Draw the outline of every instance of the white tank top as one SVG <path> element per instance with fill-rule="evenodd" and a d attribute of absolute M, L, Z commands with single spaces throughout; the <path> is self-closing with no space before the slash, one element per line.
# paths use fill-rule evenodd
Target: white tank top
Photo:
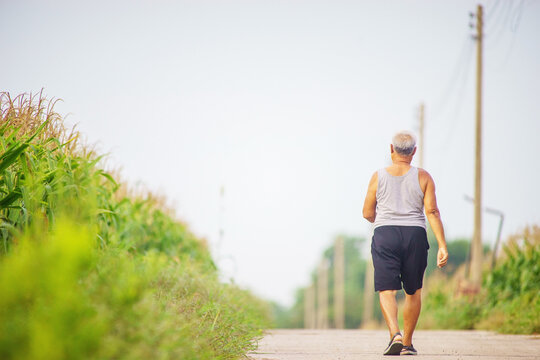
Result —
<path fill-rule="evenodd" d="M 376 218 L 374 223 L 374 227 L 389 225 L 408 226 L 418 226 L 426 228 L 425 216 L 423 210 L 424 195 L 420 186 L 418 175 L 418 168 L 411 166 L 408 172 L 401 176 L 391 176 L 385 168 L 378 170 L 378 183 L 376 195 Z"/>

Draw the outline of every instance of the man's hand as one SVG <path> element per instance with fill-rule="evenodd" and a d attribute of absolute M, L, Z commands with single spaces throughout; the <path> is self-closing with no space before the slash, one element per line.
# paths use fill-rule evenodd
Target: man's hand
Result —
<path fill-rule="evenodd" d="M 448 252 L 446 247 L 440 247 L 438 251 L 437 258 L 437 266 L 440 268 L 444 267 L 447 263 L 448 259 Z"/>

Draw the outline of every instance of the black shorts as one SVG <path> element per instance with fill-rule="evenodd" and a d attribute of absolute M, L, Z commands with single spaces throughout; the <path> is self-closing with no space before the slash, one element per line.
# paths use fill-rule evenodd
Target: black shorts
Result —
<path fill-rule="evenodd" d="M 371 246 L 371 250 L 374 268 L 375 291 L 392 290 L 399 290 L 403 288 L 407 294 L 411 295 L 415 293 L 418 289 L 422 288 L 424 274 L 427 264 L 427 257 L 429 246 L 425 229 L 418 226 L 381 226 L 375 228 Z"/>

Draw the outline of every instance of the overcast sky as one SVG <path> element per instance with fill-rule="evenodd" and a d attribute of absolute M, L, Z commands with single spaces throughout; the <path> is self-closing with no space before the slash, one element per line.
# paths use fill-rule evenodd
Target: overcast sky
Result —
<path fill-rule="evenodd" d="M 371 228 L 360 212 L 371 173 L 389 163 L 389 143 L 394 132 L 401 129 L 418 130 L 417 109 L 421 101 L 426 105 L 425 167 L 435 179 L 439 204 L 448 238 L 472 236 L 473 208 L 463 195 L 473 195 L 474 163 L 474 131 L 475 43 L 468 13 L 476 10 L 476 1 L 133 1 L 0 1 L 0 30 L 2 35 L 0 90 L 16 94 L 44 89 L 46 96 L 64 99 L 56 108 L 103 152 L 110 153 L 110 165 L 122 168 L 122 175 L 132 184 L 139 182 L 166 195 L 179 214 L 196 234 L 208 240 L 223 275 L 267 298 L 290 305 L 296 288 L 305 285 L 322 252 L 339 232 L 368 237 Z M 505 237 L 530 223 L 540 224 L 538 141 L 540 127 L 540 1 L 485 0 L 484 145 L 484 205 L 503 211 L 506 217 L 503 232 Z M 499 219 L 486 213 L 483 226 L 484 243 L 493 244 Z M 220 243 L 219 227 L 225 230 Z"/>

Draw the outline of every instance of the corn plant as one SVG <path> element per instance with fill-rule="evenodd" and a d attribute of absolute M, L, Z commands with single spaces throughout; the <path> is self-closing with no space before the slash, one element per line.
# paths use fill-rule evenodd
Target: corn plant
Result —
<path fill-rule="evenodd" d="M 57 214 L 65 211 L 78 218 L 97 224 L 96 238 L 101 248 L 113 244 L 133 252 L 145 252 L 153 249 L 175 256 L 180 256 L 196 262 L 205 263 L 208 269 L 215 269 L 205 245 L 187 230 L 186 226 L 178 221 L 165 210 L 158 198 L 149 193 L 144 196 L 130 196 L 129 191 L 120 196 L 120 185 L 111 175 L 99 167 L 102 159 L 76 142 L 80 135 L 72 130 L 68 132 L 62 124 L 61 118 L 53 109 L 54 102 L 46 102 L 43 97 L 19 96 L 13 99 L 6 92 L 0 95 L 1 114 L 0 129 L 0 146 L 3 153 L 0 157 L 0 208 L 2 251 L 7 252 L 11 242 L 22 229 L 31 224 L 34 218 L 45 218 L 50 225 L 54 225 Z"/>
<path fill-rule="evenodd" d="M 77 142 L 78 133 L 65 130 L 60 118 L 53 110 L 54 102 L 48 102 L 41 96 L 22 95 L 13 99 L 6 93 L 0 93 L 0 238 L 2 242 L 0 259 L 0 359 L 27 359 L 36 358 L 69 359 L 106 358 L 122 359 L 143 358 L 178 359 L 237 359 L 255 347 L 253 340 L 261 336 L 261 329 L 266 323 L 265 304 L 236 286 L 219 283 L 217 272 L 204 242 L 198 238 L 164 206 L 160 198 L 150 193 L 135 193 L 101 167 L 103 159 Z"/>

